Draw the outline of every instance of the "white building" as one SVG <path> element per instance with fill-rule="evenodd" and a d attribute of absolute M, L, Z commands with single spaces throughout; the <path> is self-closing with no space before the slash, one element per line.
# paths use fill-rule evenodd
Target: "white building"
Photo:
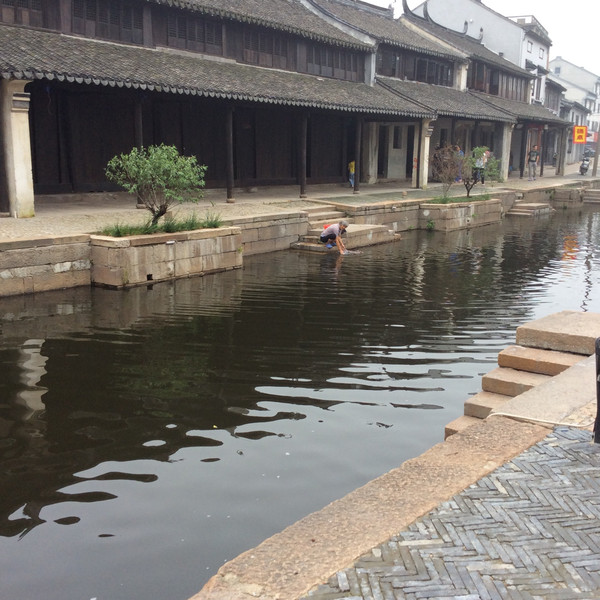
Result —
<path fill-rule="evenodd" d="M 582 67 L 577 66 L 559 56 L 551 60 L 549 65 L 553 78 L 566 88 L 565 97 L 567 101 L 581 105 L 590 112 L 586 122 L 576 123 L 589 126 L 588 142 L 593 143 L 597 141 L 600 128 L 600 77 Z"/>
<path fill-rule="evenodd" d="M 479 0 L 451 0 L 451 9 L 449 10 L 449 0 L 428 0 L 412 11 L 422 16 L 428 15 L 434 22 L 457 31 L 462 31 L 467 35 L 480 39 L 485 46 L 511 62 L 531 72 L 534 78 L 531 93 L 531 101 L 544 105 L 546 80 L 551 42 L 548 32 L 533 15 L 506 17 L 488 7 Z"/>

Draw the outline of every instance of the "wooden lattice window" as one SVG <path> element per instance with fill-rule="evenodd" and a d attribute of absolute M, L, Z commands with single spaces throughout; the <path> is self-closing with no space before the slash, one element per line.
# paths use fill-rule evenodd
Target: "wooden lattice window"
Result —
<path fill-rule="evenodd" d="M 310 46 L 307 51 L 307 72 L 316 75 L 354 81 L 358 81 L 358 68 L 359 62 L 357 54 L 347 50 L 327 47 L 314 44 Z"/>
<path fill-rule="evenodd" d="M 0 22 L 23 25 L 28 25 L 38 27 L 43 27 L 43 12 L 41 0 L 0 0 Z"/>
<path fill-rule="evenodd" d="M 218 55 L 222 55 L 223 51 L 223 33 L 222 24 L 205 19 L 193 17 L 184 13 L 177 14 L 169 14 L 167 23 L 168 43 L 169 46 L 175 47 L 197 52 L 201 52 Z"/>
<path fill-rule="evenodd" d="M 143 10 L 142 5 L 116 0 L 72 0 L 72 28 L 73 32 L 96 38 L 143 44 Z"/>

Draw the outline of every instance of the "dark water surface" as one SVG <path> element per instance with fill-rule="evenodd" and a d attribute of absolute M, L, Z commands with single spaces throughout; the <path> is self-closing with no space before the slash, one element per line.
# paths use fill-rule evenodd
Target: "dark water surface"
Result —
<path fill-rule="evenodd" d="M 125 600 L 189 598 L 226 561 L 301 518 L 441 441 L 445 424 L 462 414 L 464 399 L 480 390 L 482 375 L 494 368 L 498 352 L 514 341 L 517 325 L 565 309 L 600 312 L 599 215 L 585 211 L 557 212 L 552 218 L 509 220 L 506 224 L 453 234 L 410 232 L 399 243 L 370 248 L 355 256 L 319 256 L 290 251 L 246 259 L 243 270 L 122 292 L 87 288 L 0 301 L 0 598 L 9 600 Z"/>

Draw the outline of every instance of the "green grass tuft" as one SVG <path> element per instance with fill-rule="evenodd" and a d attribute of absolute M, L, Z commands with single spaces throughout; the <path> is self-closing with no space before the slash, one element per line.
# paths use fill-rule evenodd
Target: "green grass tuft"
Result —
<path fill-rule="evenodd" d="M 180 219 L 170 218 L 166 218 L 160 223 L 156 225 L 152 225 L 150 221 L 140 225 L 131 225 L 119 223 L 105 227 L 99 232 L 103 235 L 113 237 L 122 237 L 138 235 L 149 235 L 157 233 L 171 233 L 208 228 L 219 228 L 222 224 L 222 220 L 219 214 L 213 213 L 207 213 L 205 219 L 199 219 L 195 213 Z"/>

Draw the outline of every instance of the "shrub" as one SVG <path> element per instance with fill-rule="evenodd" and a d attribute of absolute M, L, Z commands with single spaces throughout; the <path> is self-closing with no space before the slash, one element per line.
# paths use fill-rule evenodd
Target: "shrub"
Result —
<path fill-rule="evenodd" d="M 462 180 L 467 193 L 467 198 L 470 198 L 470 193 L 473 187 L 483 179 L 487 179 L 491 182 L 498 181 L 500 177 L 499 161 L 491 154 L 486 146 L 478 146 L 473 149 L 470 155 L 462 158 L 461 173 Z"/>
<path fill-rule="evenodd" d="M 127 154 L 122 154 L 114 157 L 107 163 L 106 174 L 107 178 L 121 186 L 130 193 L 135 194 L 138 200 L 152 215 L 151 225 L 156 225 L 161 216 L 166 214 L 172 204 L 176 202 L 195 201 L 203 194 L 197 191 L 205 185 L 204 177 L 207 166 L 198 165 L 196 158 L 182 156 L 175 147 L 162 144 L 145 148 L 134 148 Z M 196 196 L 190 195 L 196 191 Z"/>
<path fill-rule="evenodd" d="M 461 157 L 452 146 L 446 146 L 436 149 L 433 155 L 432 166 L 432 173 L 435 179 L 439 180 L 442 184 L 442 197 L 447 199 L 451 185 L 458 180 L 461 168 Z"/>

